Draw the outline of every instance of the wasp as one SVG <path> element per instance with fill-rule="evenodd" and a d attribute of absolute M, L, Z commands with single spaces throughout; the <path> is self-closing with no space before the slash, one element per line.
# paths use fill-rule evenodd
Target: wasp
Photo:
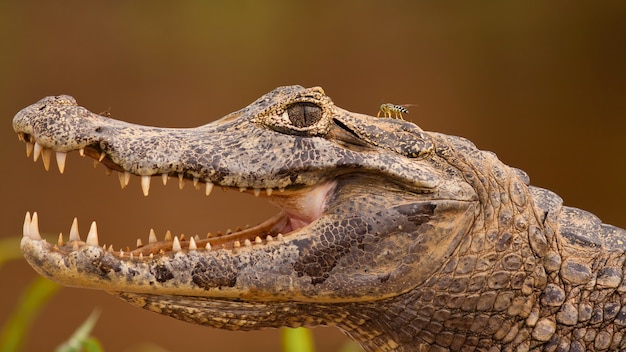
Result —
<path fill-rule="evenodd" d="M 377 114 L 377 117 L 381 117 L 388 118 L 394 118 L 403 120 L 402 113 L 409 114 L 409 109 L 408 111 L 407 106 L 412 106 L 415 104 L 405 104 L 401 105 L 389 103 L 385 103 L 381 105 Z"/>

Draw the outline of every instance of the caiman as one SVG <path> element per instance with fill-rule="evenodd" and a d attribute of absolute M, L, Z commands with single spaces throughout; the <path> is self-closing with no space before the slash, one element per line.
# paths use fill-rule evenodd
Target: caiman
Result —
<path fill-rule="evenodd" d="M 152 177 L 188 180 L 210 192 L 215 186 L 264 197 L 281 212 L 257 226 L 219 236 L 179 238 L 168 235 L 160 242 L 152 233 L 144 244 L 139 240 L 136 249 L 101 248 L 95 223 L 84 241 L 75 227 L 55 244 L 40 238 L 37 213 L 26 214 L 21 248 L 27 261 L 41 275 L 68 286 L 105 290 L 134 305 L 195 324 L 231 330 L 324 325 L 337 327 L 368 351 L 596 351 L 626 349 L 626 286 L 624 275 L 626 231 L 603 223 L 591 213 L 562 205 L 562 199 L 551 191 L 531 186 L 524 171 L 505 165 L 491 152 L 479 150 L 465 138 L 424 131 L 411 122 L 349 112 L 334 105 L 322 89 L 291 86 L 274 89 L 246 107 L 201 127 L 183 129 L 150 127 L 122 122 L 87 111 L 68 95 L 47 97 L 19 112 L 13 119 L 14 130 L 27 145 L 27 153 L 42 158 L 47 168 L 54 151 L 60 171 L 64 169 L 66 152 L 78 151 L 119 172 L 122 187 L 133 174 L 139 177 L 144 194 L 148 194 Z"/>

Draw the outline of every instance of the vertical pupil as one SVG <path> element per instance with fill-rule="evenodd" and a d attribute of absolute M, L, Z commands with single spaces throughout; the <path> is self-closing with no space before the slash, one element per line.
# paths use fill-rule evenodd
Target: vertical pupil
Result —
<path fill-rule="evenodd" d="M 306 102 L 291 104 L 287 109 L 288 116 L 292 124 L 296 127 L 308 127 L 314 124 L 320 120 L 322 115 L 322 111 L 320 107 L 315 104 Z"/>

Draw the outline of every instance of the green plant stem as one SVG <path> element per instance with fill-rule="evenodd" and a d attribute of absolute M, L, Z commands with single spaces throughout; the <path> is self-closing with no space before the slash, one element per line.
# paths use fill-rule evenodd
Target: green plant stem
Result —
<path fill-rule="evenodd" d="M 5 324 L 0 337 L 0 351 L 18 351 L 28 329 L 40 309 L 61 286 L 47 279 L 38 276 L 32 282 L 27 289 L 22 295 L 19 302 L 14 311 Z"/>

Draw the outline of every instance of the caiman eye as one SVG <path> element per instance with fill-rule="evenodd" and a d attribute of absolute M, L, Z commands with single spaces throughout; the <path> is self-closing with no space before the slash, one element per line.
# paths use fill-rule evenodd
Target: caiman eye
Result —
<path fill-rule="evenodd" d="M 285 112 L 291 122 L 295 127 L 302 128 L 312 126 L 320 120 L 322 116 L 322 109 L 317 105 L 313 103 L 305 102 L 299 102 L 288 106 Z"/>

